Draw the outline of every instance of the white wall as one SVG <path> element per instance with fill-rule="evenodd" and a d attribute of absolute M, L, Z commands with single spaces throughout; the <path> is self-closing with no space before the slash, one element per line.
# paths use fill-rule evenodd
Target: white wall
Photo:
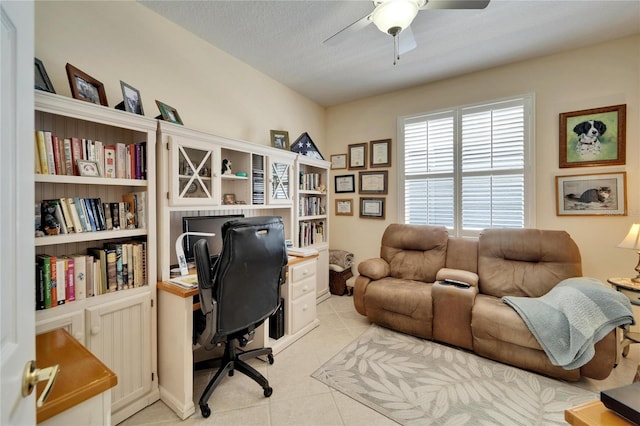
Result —
<path fill-rule="evenodd" d="M 145 115 L 152 117 L 159 115 L 156 99 L 176 108 L 186 126 L 224 136 L 262 144 L 270 145 L 270 129 L 289 131 L 291 142 L 306 130 L 323 153 L 324 138 L 324 108 L 204 41 L 136 2 L 72 1 L 37 1 L 35 9 L 35 56 L 42 60 L 57 94 L 71 96 L 64 64 L 68 62 L 104 84 L 110 108 L 122 100 L 120 79 L 140 91 Z"/>
<path fill-rule="evenodd" d="M 640 35 L 616 41 L 487 70 L 418 87 L 328 108 L 326 138 L 330 143 L 327 155 L 346 153 L 348 144 L 392 137 L 396 147 L 396 117 L 528 93 L 535 93 L 536 103 L 535 116 L 536 186 L 535 209 L 538 228 L 567 230 L 576 241 L 582 253 L 584 274 L 602 279 L 613 276 L 630 276 L 639 258 L 634 251 L 616 248 L 632 223 L 640 221 L 640 200 L 638 194 L 640 139 Z M 607 167 L 587 167 L 563 169 L 558 168 L 559 113 L 627 103 L 627 166 Z M 555 175 L 627 171 L 627 193 L 629 216 L 559 217 L 555 215 Z M 380 238 L 387 225 L 399 220 L 396 213 L 397 181 L 394 174 L 397 165 L 394 154 L 390 177 L 385 221 L 358 218 L 358 194 L 337 194 L 342 198 L 355 198 L 355 216 L 331 216 L 331 247 L 355 252 L 356 262 L 379 255 Z M 349 170 L 334 170 L 332 175 L 349 174 Z"/>

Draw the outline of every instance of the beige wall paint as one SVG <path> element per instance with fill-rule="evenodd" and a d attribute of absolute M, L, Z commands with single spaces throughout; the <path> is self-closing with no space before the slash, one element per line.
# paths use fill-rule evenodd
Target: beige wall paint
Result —
<path fill-rule="evenodd" d="M 535 154 L 536 191 L 535 202 L 536 224 L 538 228 L 567 230 L 576 241 L 582 253 L 584 274 L 602 279 L 613 276 L 630 276 L 639 257 L 634 251 L 616 248 L 626 234 L 630 225 L 640 220 L 640 198 L 638 194 L 640 138 L 640 35 L 586 48 L 499 67 L 410 89 L 365 99 L 327 109 L 326 139 L 329 143 L 328 155 L 346 153 L 348 144 L 392 137 L 396 148 L 396 117 L 528 93 L 535 93 Z M 562 169 L 558 167 L 558 123 L 559 113 L 627 103 L 627 165 L 617 167 L 589 167 Z M 628 217 L 556 217 L 555 212 L 555 175 L 627 171 Z M 398 221 L 396 206 L 397 194 L 395 154 L 390 177 L 385 221 L 358 218 L 357 194 L 338 194 L 342 198 L 352 198 L 356 201 L 355 216 L 331 216 L 331 247 L 355 252 L 356 262 L 379 255 L 380 237 L 388 224 Z M 334 170 L 331 175 L 346 174 L 349 170 Z"/>
<path fill-rule="evenodd" d="M 120 80 L 138 89 L 141 94 L 145 115 L 152 117 L 159 115 L 156 99 L 176 108 L 186 126 L 224 136 L 266 145 L 270 144 L 270 129 L 287 130 L 292 141 L 305 131 L 309 133 L 320 150 L 324 152 L 324 108 L 204 41 L 136 2 L 74 1 L 37 1 L 35 9 L 35 56 L 42 60 L 57 93 L 70 97 L 70 90 L 65 68 L 67 62 L 100 81 L 105 85 L 109 106 L 113 107 L 122 100 Z"/>

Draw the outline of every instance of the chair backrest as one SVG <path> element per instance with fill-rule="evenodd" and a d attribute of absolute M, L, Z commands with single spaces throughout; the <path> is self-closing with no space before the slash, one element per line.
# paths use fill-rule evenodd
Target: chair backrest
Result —
<path fill-rule="evenodd" d="M 277 309 L 280 299 L 280 288 L 284 275 L 283 271 L 287 263 L 287 254 L 284 239 L 284 226 L 280 217 L 267 217 L 263 216 L 229 221 L 222 228 L 223 245 L 221 253 L 212 268 L 206 239 L 199 240 L 195 246 L 195 259 L 199 283 L 201 307 L 207 319 L 206 329 L 215 328 L 215 335 L 211 334 L 214 330 L 210 330 L 203 334 L 211 336 L 212 341 L 223 341 L 227 336 L 237 333 L 241 334 L 258 326 Z"/>

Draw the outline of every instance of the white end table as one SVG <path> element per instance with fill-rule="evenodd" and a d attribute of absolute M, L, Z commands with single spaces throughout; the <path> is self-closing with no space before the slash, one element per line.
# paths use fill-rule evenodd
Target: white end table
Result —
<path fill-rule="evenodd" d="M 616 290 L 624 294 L 629 299 L 631 304 L 636 306 L 640 306 L 640 284 L 633 281 L 629 278 L 616 277 L 607 279 L 608 283 L 614 286 Z M 640 343 L 640 333 L 624 330 L 622 344 L 622 356 L 625 357 L 629 354 L 630 345 L 636 343 Z M 634 379 L 634 382 L 640 381 L 640 365 Z"/>

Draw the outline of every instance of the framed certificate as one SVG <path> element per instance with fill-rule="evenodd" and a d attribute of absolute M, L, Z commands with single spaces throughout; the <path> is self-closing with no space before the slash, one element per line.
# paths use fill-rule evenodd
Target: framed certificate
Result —
<path fill-rule="evenodd" d="M 335 193 L 351 193 L 355 192 L 355 175 L 341 175 L 339 176 L 335 176 Z"/>
<path fill-rule="evenodd" d="M 331 155 L 331 169 L 346 169 L 347 167 L 347 154 L 339 154 L 335 155 Z"/>
<path fill-rule="evenodd" d="M 335 215 L 353 216 L 353 199 L 335 199 Z"/>
<path fill-rule="evenodd" d="M 385 215 L 385 208 L 384 204 L 385 200 L 384 198 L 360 198 L 360 218 L 369 218 L 384 219 Z"/>
<path fill-rule="evenodd" d="M 386 139 L 384 140 L 380 140 L 370 141 L 370 167 L 391 167 L 391 139 Z"/>
<path fill-rule="evenodd" d="M 371 171 L 369 172 L 359 172 L 359 192 L 362 194 L 387 194 L 387 189 L 388 171 Z"/>
<path fill-rule="evenodd" d="M 367 143 L 361 143 L 359 144 L 352 144 L 348 145 L 348 169 L 367 169 Z"/>

